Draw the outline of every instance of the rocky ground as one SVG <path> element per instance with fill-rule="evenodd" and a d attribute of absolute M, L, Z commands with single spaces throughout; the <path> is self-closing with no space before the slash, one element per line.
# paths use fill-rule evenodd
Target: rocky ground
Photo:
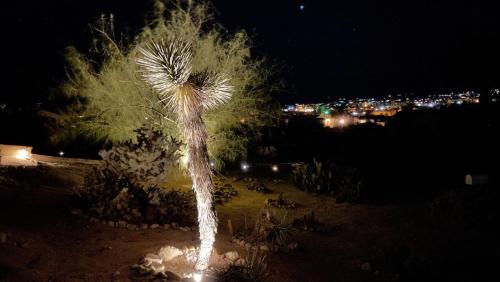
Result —
<path fill-rule="evenodd" d="M 149 257 L 149 265 L 153 265 L 155 255 L 160 255 L 163 247 L 176 248 L 183 254 L 178 258 L 185 258 L 186 262 L 162 259 L 162 264 L 166 269 L 179 275 L 189 271 L 188 255 L 198 244 L 197 229 L 167 228 L 163 226 L 128 228 L 111 227 L 109 223 L 89 219 L 73 206 L 72 196 L 81 186 L 83 177 L 90 167 L 97 165 L 95 161 L 77 160 L 37 156 L 40 160 L 39 168 L 18 172 L 20 181 L 0 186 L 0 281 L 123 281 L 156 279 L 152 277 L 137 278 L 137 268 Z M 257 179 L 268 187 L 272 194 L 260 193 L 247 187 L 242 175 L 234 175 L 227 178 L 239 193 L 227 202 L 217 206 L 219 229 L 215 246 L 214 266 L 236 260 L 246 255 L 245 246 L 234 240 L 228 224 L 230 219 L 233 233 L 254 224 L 262 209 L 267 207 L 286 215 L 287 220 L 302 219 L 314 212 L 314 219 L 321 224 L 322 228 L 305 227 L 300 225 L 294 233 L 294 241 L 298 243 L 293 250 L 267 254 L 270 281 L 378 281 L 381 271 L 372 264 L 372 258 L 382 250 L 395 245 L 408 244 L 426 235 L 419 236 L 425 213 L 422 206 L 408 206 L 404 207 L 337 204 L 333 198 L 306 194 L 293 187 L 287 182 L 274 179 Z M 269 198 L 278 199 L 281 192 L 284 199 L 298 204 L 292 209 L 283 209 L 266 206 Z M 168 186 L 189 189 L 189 180 L 181 178 Z"/>

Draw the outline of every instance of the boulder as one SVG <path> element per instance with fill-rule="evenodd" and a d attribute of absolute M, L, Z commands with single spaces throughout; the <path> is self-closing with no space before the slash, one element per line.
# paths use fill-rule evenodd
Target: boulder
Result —
<path fill-rule="evenodd" d="M 169 261 L 178 256 L 183 255 L 183 252 L 179 249 L 175 247 L 171 246 L 165 246 L 167 247 L 162 247 L 159 252 L 159 256 L 164 260 L 162 261 Z"/>
<path fill-rule="evenodd" d="M 149 266 L 150 265 L 153 263 L 155 263 L 159 264 L 163 263 L 163 261 L 162 257 L 156 254 L 149 253 L 151 254 L 147 254 L 145 258 L 144 257 L 145 264 Z"/>

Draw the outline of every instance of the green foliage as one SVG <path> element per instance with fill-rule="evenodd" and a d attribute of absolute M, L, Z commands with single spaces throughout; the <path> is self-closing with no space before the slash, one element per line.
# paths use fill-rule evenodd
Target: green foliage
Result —
<path fill-rule="evenodd" d="M 362 180 L 355 169 L 339 167 L 330 162 L 324 162 L 313 160 L 313 162 L 296 165 L 292 171 L 292 182 L 299 188 L 307 192 L 321 194 L 328 194 L 336 197 L 337 202 L 358 202 L 361 197 Z"/>
<path fill-rule="evenodd" d="M 259 127 L 270 124 L 278 113 L 278 108 L 271 101 L 268 93 L 274 89 L 269 83 L 273 71 L 265 68 L 264 60 L 251 58 L 249 36 L 242 30 L 231 35 L 221 26 L 212 22 L 212 7 L 207 4 L 194 4 L 190 1 L 184 5 L 165 4 L 156 0 L 154 18 L 129 42 L 114 40 L 113 17 L 103 17 L 93 29 L 95 32 L 93 53 L 85 55 L 77 51 L 75 47 L 68 47 L 66 57 L 69 65 L 68 80 L 62 87 L 64 93 L 74 99 L 75 103 L 63 113 L 61 120 L 67 130 L 63 135 L 55 136 L 53 141 L 57 142 L 75 130 L 85 134 L 115 142 L 133 138 L 133 131 L 145 123 L 160 129 L 165 133 L 181 141 L 182 137 L 171 113 L 165 111 L 159 101 L 159 97 L 148 88 L 140 79 L 135 62 L 138 54 L 138 48 L 151 41 L 168 40 L 174 38 L 192 42 L 193 50 L 193 72 L 207 70 L 230 75 L 234 92 L 230 102 L 206 113 L 204 117 L 209 133 L 209 152 L 217 168 L 221 168 L 226 161 L 233 161 L 245 157 L 248 142 L 257 136 Z"/>

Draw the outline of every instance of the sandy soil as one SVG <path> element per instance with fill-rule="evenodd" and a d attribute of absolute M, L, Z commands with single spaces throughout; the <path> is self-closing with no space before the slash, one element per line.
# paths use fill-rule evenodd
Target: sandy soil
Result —
<path fill-rule="evenodd" d="M 99 223 L 90 223 L 81 216 L 71 214 L 72 204 L 71 196 L 81 184 L 88 169 L 96 165 L 95 161 L 77 160 L 37 156 L 42 162 L 36 172 L 27 172 L 21 187 L 0 187 L 0 231 L 7 235 L 5 242 L 0 244 L 0 281 L 133 281 L 130 269 L 131 264 L 138 263 L 145 254 L 156 251 L 165 244 L 178 247 L 198 245 L 196 231 L 164 230 L 146 230 L 134 231 L 112 228 Z M 269 270 L 272 281 L 371 281 L 377 279 L 373 274 L 360 268 L 360 264 L 369 259 L 371 255 L 386 246 L 408 243 L 416 239 L 407 234 L 415 234 L 422 221 L 422 207 L 402 207 L 337 204 L 333 198 L 308 194 L 300 191 L 286 182 L 277 183 L 262 179 L 273 192 L 270 196 L 247 190 L 244 181 L 229 181 L 238 189 L 239 195 L 226 204 L 217 206 L 219 218 L 219 230 L 215 247 L 218 253 L 235 250 L 244 255 L 246 251 L 232 242 L 227 226 L 227 219 L 231 220 L 235 229 L 242 228 L 246 218 L 247 224 L 252 225 L 268 197 L 277 198 L 281 191 L 285 198 L 298 202 L 300 207 L 287 213 L 287 218 L 292 219 L 314 211 L 317 219 L 335 229 L 330 235 L 297 230 L 295 237 L 301 248 L 293 253 L 273 253 L 268 256 Z M 189 187 L 189 179 L 181 179 L 176 183 L 170 183 L 171 186 Z"/>

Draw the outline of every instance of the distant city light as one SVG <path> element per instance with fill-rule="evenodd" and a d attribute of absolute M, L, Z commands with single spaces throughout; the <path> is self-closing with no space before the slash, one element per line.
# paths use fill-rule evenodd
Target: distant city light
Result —
<path fill-rule="evenodd" d="M 346 123 L 345 119 L 341 118 L 339 121 L 339 123 L 343 125 L 344 124 Z"/>
<path fill-rule="evenodd" d="M 64 156 L 64 152 L 63 151 L 59 151 L 58 155 L 59 153 L 59 156 L 63 157 L 61 156 Z"/>

